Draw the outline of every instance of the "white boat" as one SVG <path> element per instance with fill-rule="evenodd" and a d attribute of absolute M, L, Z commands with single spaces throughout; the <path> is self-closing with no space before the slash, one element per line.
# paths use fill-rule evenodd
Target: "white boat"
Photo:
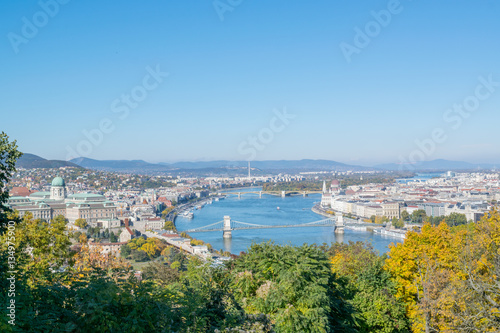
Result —
<path fill-rule="evenodd" d="M 278 205 L 277 210 L 280 210 L 280 207 Z"/>
<path fill-rule="evenodd" d="M 185 211 L 187 212 L 182 213 L 180 216 L 184 218 L 187 218 L 192 219 L 194 216 L 195 215 L 191 212 Z"/>
<path fill-rule="evenodd" d="M 376 228 L 378 229 L 374 229 L 374 233 L 377 233 L 382 235 L 400 238 L 405 239 L 406 233 L 406 231 L 394 230 L 387 230 L 383 228 Z"/>

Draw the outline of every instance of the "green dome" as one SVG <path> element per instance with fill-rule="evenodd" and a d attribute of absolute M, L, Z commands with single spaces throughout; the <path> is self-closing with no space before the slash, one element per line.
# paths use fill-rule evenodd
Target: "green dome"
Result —
<path fill-rule="evenodd" d="M 59 177 L 55 177 L 52 182 L 51 185 L 54 186 L 65 186 L 65 182 L 63 178 Z"/>

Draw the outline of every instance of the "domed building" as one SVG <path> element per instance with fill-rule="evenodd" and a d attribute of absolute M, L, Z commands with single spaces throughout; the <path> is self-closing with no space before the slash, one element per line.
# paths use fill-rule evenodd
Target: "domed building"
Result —
<path fill-rule="evenodd" d="M 107 226 L 114 227 L 120 225 L 120 221 L 115 218 L 116 214 L 116 207 L 114 203 L 107 200 L 103 195 L 90 193 L 76 193 L 68 196 L 65 181 L 60 177 L 56 177 L 52 180 L 49 192 L 37 192 L 33 193 L 28 197 L 10 197 L 8 201 L 9 206 L 13 209 L 18 210 L 21 217 L 27 212 L 31 212 L 34 218 L 40 218 L 49 221 L 58 215 L 62 215 L 72 223 L 77 219 L 85 219 L 89 225 L 102 227 Z"/>
<path fill-rule="evenodd" d="M 66 190 L 66 185 L 64 179 L 60 177 L 55 177 L 52 182 L 51 185 L 50 195 L 50 199 L 55 200 L 63 200 L 65 199 L 67 195 Z"/>

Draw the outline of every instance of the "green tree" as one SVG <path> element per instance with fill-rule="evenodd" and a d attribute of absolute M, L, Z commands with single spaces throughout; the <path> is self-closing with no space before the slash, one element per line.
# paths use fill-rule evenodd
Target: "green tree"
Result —
<path fill-rule="evenodd" d="M 171 263 L 170 267 L 175 270 L 177 270 L 181 268 L 181 265 L 179 261 L 175 261 Z"/>
<path fill-rule="evenodd" d="M 76 241 L 79 241 L 80 237 L 83 234 L 79 231 L 77 231 L 72 234 L 72 238 Z"/>
<path fill-rule="evenodd" d="M 306 245 L 299 247 L 276 245 L 272 243 L 252 244 L 247 254 L 239 257 L 234 263 L 234 273 L 232 288 L 236 298 L 245 304 L 244 309 L 253 313 L 260 313 L 269 314 L 272 320 L 276 322 L 276 329 L 280 332 L 325 332 L 344 329 L 352 324 L 348 310 L 348 305 L 343 302 L 338 283 L 331 271 L 328 256 L 316 246 Z"/>
<path fill-rule="evenodd" d="M 342 243 L 335 243 L 329 248 L 324 249 L 331 255 L 332 270 L 342 281 L 341 285 L 345 288 L 344 294 L 348 303 L 352 306 L 356 317 L 360 332 L 409 332 L 409 322 L 405 313 L 405 304 L 395 297 L 396 291 L 395 284 L 390 279 L 389 273 L 383 269 L 385 257 L 380 257 L 370 244 L 359 242 L 349 242 L 348 244 Z"/>
<path fill-rule="evenodd" d="M 153 262 L 147 266 L 143 270 L 143 279 L 149 279 L 157 281 L 161 285 L 166 286 L 179 281 L 180 277 L 180 274 L 178 270 L 165 264 L 156 262 Z"/>
<path fill-rule="evenodd" d="M 74 223 L 75 225 L 76 226 L 82 229 L 85 229 L 88 225 L 87 221 L 85 219 L 79 218 L 80 219 L 76 219 Z"/>
<path fill-rule="evenodd" d="M 421 209 L 420 209 L 412 212 L 411 216 L 411 220 L 414 222 L 418 223 L 422 223 L 427 215 L 426 214 L 425 210 Z"/>
<path fill-rule="evenodd" d="M 453 226 L 464 225 L 468 223 L 466 216 L 463 214 L 453 212 L 449 215 L 444 217 L 444 221 L 450 226 Z"/>
<path fill-rule="evenodd" d="M 142 262 L 147 261 L 150 259 L 147 253 L 141 250 L 132 250 L 131 256 L 133 260 L 134 260 L 137 262 Z"/>
<path fill-rule="evenodd" d="M 112 231 L 109 235 L 109 238 L 110 242 L 114 243 L 117 242 L 118 242 L 118 238 L 116 234 L 113 232 Z"/>
<path fill-rule="evenodd" d="M 400 229 L 403 228 L 405 223 L 404 222 L 402 219 L 398 219 L 395 217 L 392 219 L 392 223 L 393 227 Z"/>
<path fill-rule="evenodd" d="M 125 244 L 120 247 L 120 253 L 123 258 L 126 258 L 131 255 L 132 250 L 128 244 Z"/>
<path fill-rule="evenodd" d="M 5 223 L 9 220 L 7 215 L 11 210 L 6 204 L 9 197 L 8 191 L 6 185 L 16 170 L 15 166 L 17 161 L 23 154 L 19 152 L 15 139 L 13 142 L 9 142 L 9 138 L 3 131 L 0 134 L 0 234 L 5 230 L 4 222 Z"/>
<path fill-rule="evenodd" d="M 176 229 L 175 224 L 171 221 L 165 221 L 165 223 L 163 227 L 164 230 L 171 230 L 175 231 Z"/>
<path fill-rule="evenodd" d="M 408 221 L 410 217 L 410 214 L 405 210 L 401 212 L 401 217 L 403 221 Z"/>
<path fill-rule="evenodd" d="M 172 207 L 169 207 L 163 210 L 162 213 L 162 217 L 164 218 L 174 209 L 173 205 Z"/>

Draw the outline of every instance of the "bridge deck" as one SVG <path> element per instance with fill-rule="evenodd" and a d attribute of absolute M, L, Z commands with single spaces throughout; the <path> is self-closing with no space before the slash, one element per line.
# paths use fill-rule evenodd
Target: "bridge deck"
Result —
<path fill-rule="evenodd" d="M 241 230 L 260 229 L 283 228 L 290 228 L 313 227 L 330 227 L 335 226 L 335 223 L 327 223 L 323 224 L 314 224 L 286 225 L 277 225 L 259 226 L 237 227 L 232 228 L 230 229 L 231 231 L 236 230 Z M 224 229 L 222 228 L 216 228 L 214 229 L 197 229 L 185 230 L 184 232 L 188 233 L 201 232 L 224 231 Z"/>

